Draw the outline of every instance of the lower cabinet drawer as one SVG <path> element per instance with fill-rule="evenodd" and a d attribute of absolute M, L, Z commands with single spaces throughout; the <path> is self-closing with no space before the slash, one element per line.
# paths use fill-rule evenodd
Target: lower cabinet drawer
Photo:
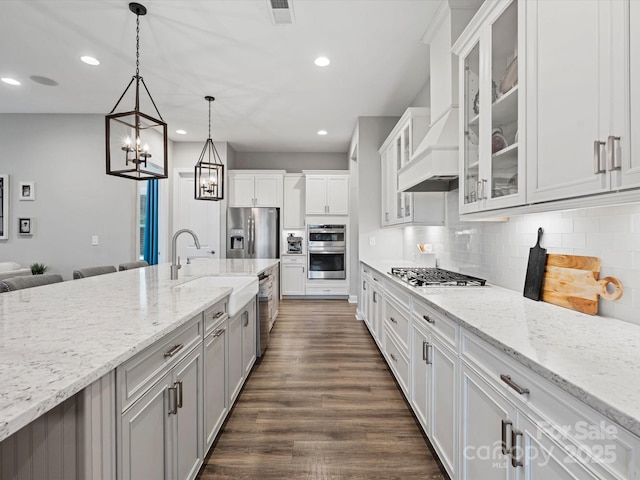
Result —
<path fill-rule="evenodd" d="M 403 352 L 408 356 L 409 346 L 409 342 L 410 324 L 407 312 L 392 301 L 390 301 L 389 297 L 385 297 L 385 322 L 388 328 L 392 330 L 397 336 Z"/>
<path fill-rule="evenodd" d="M 205 336 L 211 332 L 227 315 L 227 304 L 226 299 L 209 308 L 204 312 L 204 334 Z"/>
<path fill-rule="evenodd" d="M 116 382 L 119 392 L 118 396 L 120 411 L 123 412 L 130 406 L 142 395 L 160 378 L 179 361 L 196 345 L 203 340 L 202 321 L 202 314 L 198 314 L 196 317 L 125 362 L 116 369 Z"/>
<path fill-rule="evenodd" d="M 348 295 L 348 286 L 316 285 L 311 285 L 307 281 L 306 290 L 306 295 Z"/>
<path fill-rule="evenodd" d="M 388 327 L 385 325 L 384 346 L 384 353 L 388 363 L 405 395 L 408 399 L 409 385 L 409 361 L 401 350 L 394 341 Z"/>

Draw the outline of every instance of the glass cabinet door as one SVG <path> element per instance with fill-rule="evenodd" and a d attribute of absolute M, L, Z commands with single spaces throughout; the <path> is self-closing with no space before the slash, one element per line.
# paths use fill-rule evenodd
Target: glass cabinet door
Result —
<path fill-rule="evenodd" d="M 491 125 L 490 152 L 489 177 L 490 187 L 486 185 L 485 198 L 490 199 L 518 194 L 518 82 L 517 33 L 518 21 L 517 2 L 513 1 L 504 11 L 491 26 L 491 112 Z"/>
<path fill-rule="evenodd" d="M 463 198 L 464 204 L 472 204 L 480 200 L 479 188 L 480 183 L 479 170 L 479 134 L 481 105 L 480 84 L 480 73 L 479 69 L 480 63 L 480 49 L 477 43 L 464 60 L 464 101 L 463 110 L 465 130 L 464 135 L 464 153 L 463 168 L 464 172 L 463 183 L 464 194 Z"/>

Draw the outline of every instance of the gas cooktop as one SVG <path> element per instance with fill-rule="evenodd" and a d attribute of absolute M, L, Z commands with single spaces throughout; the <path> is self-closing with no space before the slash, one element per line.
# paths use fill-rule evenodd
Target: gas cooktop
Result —
<path fill-rule="evenodd" d="M 412 285 L 417 287 L 438 286 L 485 286 L 486 280 L 459 273 L 437 268 L 395 267 L 391 269 L 391 274 Z"/>

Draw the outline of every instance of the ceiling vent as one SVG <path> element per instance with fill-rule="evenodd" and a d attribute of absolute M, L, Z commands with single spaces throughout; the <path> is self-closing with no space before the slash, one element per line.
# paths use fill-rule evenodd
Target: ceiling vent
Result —
<path fill-rule="evenodd" d="M 267 0 L 270 16 L 274 25 L 290 25 L 294 23 L 294 17 L 292 4 L 291 0 Z"/>

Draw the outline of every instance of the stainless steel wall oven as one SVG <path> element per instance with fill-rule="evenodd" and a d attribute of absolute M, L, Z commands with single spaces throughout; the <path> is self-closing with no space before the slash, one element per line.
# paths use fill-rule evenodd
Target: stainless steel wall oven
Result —
<path fill-rule="evenodd" d="M 308 240 L 308 279 L 346 279 L 346 225 L 309 225 L 307 238 Z"/>

